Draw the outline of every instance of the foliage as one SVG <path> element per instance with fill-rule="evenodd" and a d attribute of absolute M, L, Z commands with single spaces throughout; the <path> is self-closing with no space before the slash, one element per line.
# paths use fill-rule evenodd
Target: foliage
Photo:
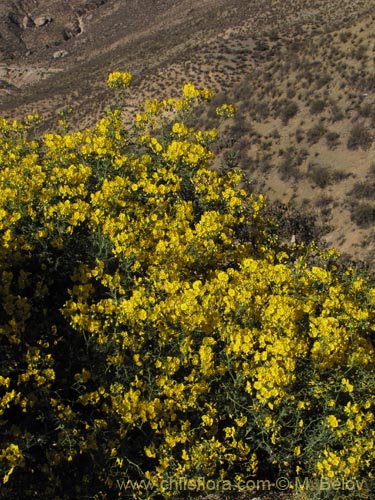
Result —
<path fill-rule="evenodd" d="M 216 130 L 199 131 L 186 126 L 185 117 L 200 102 L 210 98 L 211 92 L 186 84 L 181 98 L 147 102 L 131 126 L 123 126 L 120 110 L 113 109 L 91 129 L 64 134 L 50 133 L 38 139 L 32 138 L 33 116 L 23 123 L 1 120 L 0 169 L 1 376 L 0 408 L 2 432 L 0 459 L 4 495 L 8 498 L 113 498 L 120 496 L 119 481 L 148 479 L 154 487 L 129 491 L 134 497 L 169 496 L 166 479 L 211 478 L 235 482 L 252 477 L 299 477 L 364 480 L 371 489 L 374 453 L 374 332 L 375 289 L 352 269 L 338 272 L 334 253 L 295 243 L 289 246 L 277 240 L 274 223 L 265 216 L 263 196 L 248 195 L 240 186 L 241 175 L 236 171 L 218 173 L 208 167 L 213 156 L 209 146 L 216 137 Z M 218 114 L 232 114 L 234 108 L 222 105 Z M 129 82 L 117 76 L 108 82 Z"/>
<path fill-rule="evenodd" d="M 371 133 L 369 129 L 365 126 L 366 125 L 362 122 L 355 124 L 352 128 L 349 135 L 347 142 L 347 147 L 351 150 L 355 150 L 361 148 L 364 150 L 368 150 L 371 146 L 373 138 Z"/>
<path fill-rule="evenodd" d="M 349 195 L 357 199 L 366 198 L 371 199 L 375 199 L 375 181 L 366 181 L 362 182 L 356 182 L 353 187 L 349 193 Z"/>
<path fill-rule="evenodd" d="M 326 103 L 324 100 L 320 99 L 314 99 L 311 104 L 310 107 L 310 113 L 313 114 L 318 114 L 322 112 L 325 108 L 326 107 Z"/>
<path fill-rule="evenodd" d="M 351 219 L 360 227 L 367 228 L 375 223 L 375 206 L 370 203 L 359 203 L 353 200 L 351 208 Z"/>
<path fill-rule="evenodd" d="M 332 181 L 332 173 L 329 167 L 324 166 L 316 163 L 310 163 L 308 166 L 308 174 L 313 183 L 322 189 L 328 186 Z"/>
<path fill-rule="evenodd" d="M 287 125 L 290 119 L 291 119 L 297 114 L 299 107 L 298 109 L 298 104 L 294 101 L 286 99 L 283 99 L 279 104 L 278 109 L 280 118 L 281 118 L 283 125 Z"/>
<path fill-rule="evenodd" d="M 340 134 L 336 132 L 328 132 L 325 137 L 326 139 L 326 143 L 329 148 L 329 149 L 333 150 L 339 145 L 340 141 L 339 142 L 340 136 Z"/>
<path fill-rule="evenodd" d="M 316 144 L 325 134 L 327 130 L 326 129 L 323 124 L 324 123 L 318 123 L 312 127 L 308 130 L 306 135 L 308 143 L 311 145 Z"/>

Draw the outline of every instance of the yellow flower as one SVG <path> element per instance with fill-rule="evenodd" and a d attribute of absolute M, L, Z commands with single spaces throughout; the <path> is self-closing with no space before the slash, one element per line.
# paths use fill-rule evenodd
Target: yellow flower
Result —
<path fill-rule="evenodd" d="M 298 446 L 294 448 L 294 455 L 298 457 L 299 455 L 300 457 L 301 452 L 301 448 L 302 447 Z"/>
<path fill-rule="evenodd" d="M 350 383 L 348 379 L 344 378 L 343 378 L 341 382 L 344 388 L 345 392 L 352 393 L 354 389 L 354 386 L 351 384 Z"/>
<path fill-rule="evenodd" d="M 117 72 L 113 72 L 108 75 L 107 83 L 110 88 L 125 88 L 129 86 L 133 78 L 133 75 L 129 73 L 116 71 Z"/>
<path fill-rule="evenodd" d="M 224 104 L 216 108 L 216 113 L 219 117 L 220 116 L 228 118 L 234 117 L 236 112 L 236 108 L 234 105 L 230 104 Z"/>
<path fill-rule="evenodd" d="M 333 429 L 337 428 L 339 425 L 339 421 L 334 415 L 330 415 L 326 417 L 326 420 L 329 426 Z"/>

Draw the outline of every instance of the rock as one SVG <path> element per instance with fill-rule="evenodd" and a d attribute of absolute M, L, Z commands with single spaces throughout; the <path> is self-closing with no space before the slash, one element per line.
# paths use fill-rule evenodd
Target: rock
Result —
<path fill-rule="evenodd" d="M 83 4 L 79 7 L 78 7 L 76 11 L 79 16 L 82 16 L 86 14 L 90 11 L 94 10 L 107 3 L 108 0 L 86 0 L 86 3 Z"/>
<path fill-rule="evenodd" d="M 68 40 L 75 37 L 76 36 L 81 33 L 81 28 L 78 21 L 74 22 L 71 22 L 66 25 L 63 32 L 63 36 L 65 40 Z"/>
<path fill-rule="evenodd" d="M 53 53 L 53 58 L 56 59 L 62 58 L 66 56 L 67 54 L 68 56 L 68 52 L 65 50 L 60 50 Z"/>
<path fill-rule="evenodd" d="M 86 4 L 83 6 L 88 10 L 96 9 L 107 2 L 107 0 L 89 0 L 91 1 L 86 1 Z"/>
<path fill-rule="evenodd" d="M 8 17 L 9 21 L 15 25 L 20 28 L 21 26 L 21 22 L 19 16 L 13 12 L 10 12 L 8 15 Z"/>
<path fill-rule="evenodd" d="M 34 22 L 30 16 L 29 15 L 25 15 L 22 20 L 22 28 L 25 29 L 30 28 L 35 26 Z"/>
<path fill-rule="evenodd" d="M 52 17 L 50 16 L 39 16 L 34 19 L 33 20 L 36 27 L 42 27 L 51 22 L 52 22 Z"/>
<path fill-rule="evenodd" d="M 20 90 L 15 86 L 11 84 L 7 81 L 2 79 L 0 79 L 0 90 L 3 90 L 7 92 L 7 93 L 16 92 Z"/>

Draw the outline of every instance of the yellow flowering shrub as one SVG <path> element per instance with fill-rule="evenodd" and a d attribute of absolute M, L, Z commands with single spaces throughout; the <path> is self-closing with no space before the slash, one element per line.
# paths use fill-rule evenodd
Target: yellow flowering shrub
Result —
<path fill-rule="evenodd" d="M 109 88 L 125 88 L 129 86 L 134 76 L 130 73 L 129 73 L 117 71 L 110 73 L 108 76 L 107 83 Z"/>
<path fill-rule="evenodd" d="M 186 84 L 181 98 L 147 102 L 130 127 L 124 127 L 119 109 L 113 109 L 91 129 L 64 134 L 48 133 L 38 139 L 30 139 L 30 122 L 0 122 L 0 252 L 1 332 L 0 414 L 2 434 L 0 461 L 2 488 L 8 498 L 29 498 L 37 494 L 43 498 L 118 498 L 120 482 L 147 479 L 152 487 L 127 491 L 132 497 L 173 496 L 166 481 L 206 478 L 235 481 L 261 477 L 349 478 L 364 481 L 368 490 L 373 486 L 375 381 L 374 368 L 375 288 L 352 268 L 341 270 L 333 253 L 294 244 L 289 248 L 275 237 L 275 224 L 265 216 L 263 196 L 249 195 L 241 186 L 240 172 L 219 173 L 209 168 L 213 156 L 210 145 L 217 135 L 215 130 L 202 131 L 186 126 L 185 113 L 211 97 L 211 92 Z M 108 82 L 111 87 L 130 84 L 130 76 L 115 73 Z M 329 491 L 326 498 L 341 498 L 342 492 Z M 227 105 L 220 114 L 234 111 Z"/>
<path fill-rule="evenodd" d="M 234 105 L 225 103 L 219 107 L 216 108 L 216 113 L 218 116 L 230 118 L 235 116 L 236 111 L 236 107 Z"/>

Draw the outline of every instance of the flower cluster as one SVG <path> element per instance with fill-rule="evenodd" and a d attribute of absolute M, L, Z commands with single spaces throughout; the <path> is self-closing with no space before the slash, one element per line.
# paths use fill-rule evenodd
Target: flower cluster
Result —
<path fill-rule="evenodd" d="M 133 78 L 133 75 L 129 73 L 116 71 L 117 72 L 113 72 L 108 75 L 107 83 L 109 88 L 125 88 L 129 86 Z"/>
<path fill-rule="evenodd" d="M 118 480 L 147 479 L 155 488 L 131 492 L 142 499 L 155 495 L 170 496 L 165 480 L 203 477 L 234 480 L 280 474 L 335 479 L 344 477 L 364 481 L 369 491 L 373 486 L 372 466 L 375 456 L 374 373 L 375 288 L 353 268 L 339 269 L 334 253 L 294 244 L 290 248 L 276 239 L 273 223 L 264 215 L 265 198 L 245 192 L 238 171 L 221 173 L 209 168 L 213 154 L 209 147 L 217 134 L 216 130 L 201 131 L 187 125 L 182 115 L 212 95 L 187 83 L 180 98 L 148 102 L 131 127 L 123 126 L 120 111 L 113 109 L 91 129 L 66 134 L 48 133 L 38 139 L 30 139 L 30 123 L 0 121 L 0 275 L 1 309 L 0 414 L 2 429 L 0 460 L 3 488 L 9 496 L 59 498 L 97 497 L 110 499 L 118 495 Z M 131 78 L 125 73 L 113 73 L 109 86 L 127 85 Z"/>
<path fill-rule="evenodd" d="M 234 105 L 225 103 L 219 107 L 216 108 L 216 114 L 219 116 L 227 118 L 231 118 L 235 116 L 236 112 L 236 108 Z"/>

